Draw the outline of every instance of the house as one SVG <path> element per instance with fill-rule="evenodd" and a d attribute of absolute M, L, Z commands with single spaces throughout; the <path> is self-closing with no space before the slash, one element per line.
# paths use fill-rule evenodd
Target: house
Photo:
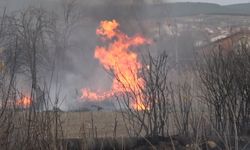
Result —
<path fill-rule="evenodd" d="M 206 53 L 212 50 L 220 49 L 223 53 L 226 53 L 232 50 L 237 46 L 240 44 L 245 43 L 248 45 L 247 43 L 250 43 L 250 30 L 240 30 L 240 31 L 233 33 L 227 36 L 222 36 L 222 37 L 211 42 L 207 44 L 197 48 L 199 52 L 197 53 L 203 52 L 201 53 Z"/>

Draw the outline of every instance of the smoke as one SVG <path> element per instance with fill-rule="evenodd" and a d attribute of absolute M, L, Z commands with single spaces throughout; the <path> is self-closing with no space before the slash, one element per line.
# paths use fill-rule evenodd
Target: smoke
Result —
<path fill-rule="evenodd" d="M 41 85 L 44 80 L 48 84 L 51 84 L 50 93 L 50 97 L 53 101 L 58 94 L 60 99 L 60 108 L 64 110 L 81 108 L 84 105 L 89 106 L 92 104 L 85 103 L 80 100 L 80 89 L 86 87 L 93 89 L 108 90 L 112 85 L 112 78 L 104 69 L 94 57 L 95 46 L 99 43 L 96 34 L 96 29 L 102 19 L 118 19 L 121 23 L 122 30 L 130 35 L 141 27 L 130 18 L 133 18 L 131 10 L 127 15 L 124 11 L 120 12 L 120 9 L 133 9 L 129 7 L 132 1 L 125 1 L 126 6 L 121 5 L 118 3 L 124 3 L 124 1 L 119 1 L 115 2 L 110 0 L 85 0 L 83 1 L 77 1 L 77 8 L 81 14 L 80 18 L 77 21 L 76 26 L 74 26 L 68 39 L 68 44 L 66 49 L 58 49 L 58 52 L 50 51 L 51 66 L 47 68 L 52 68 L 54 58 L 56 61 L 56 65 L 53 71 L 53 79 L 51 83 L 49 83 L 51 78 L 52 72 L 44 70 L 40 73 L 39 78 Z M 53 11 L 60 17 L 62 17 L 63 12 L 62 8 L 63 0 L 1 0 L 0 4 L 2 8 L 7 8 L 7 12 L 14 12 L 26 9 L 31 6 L 44 8 L 48 11 Z M 20 76 L 19 79 L 19 87 L 22 89 L 28 89 L 23 91 L 28 91 L 30 84 L 28 77 Z M 104 106 L 111 106 L 110 102 L 103 102 Z M 116 5 L 116 7 L 109 6 L 111 5 L 109 4 Z"/>
<path fill-rule="evenodd" d="M 52 101 L 59 93 L 60 103 L 60 108 L 64 110 L 75 109 L 92 106 L 92 104 L 85 102 L 85 103 L 80 100 L 81 93 L 80 89 L 87 87 L 91 90 L 99 89 L 98 90 L 106 91 L 112 87 L 112 78 L 104 69 L 102 65 L 94 57 L 95 48 L 100 42 L 96 35 L 96 28 L 98 27 L 101 20 L 107 20 L 116 19 L 121 25 L 121 31 L 131 36 L 137 33 L 143 34 L 145 37 L 149 37 L 155 39 L 153 46 L 149 48 L 154 55 L 160 54 L 163 51 L 173 51 L 174 45 L 172 41 L 167 38 L 160 39 L 156 36 L 163 33 L 158 33 L 159 28 L 159 24 L 165 24 L 164 19 L 155 17 L 151 14 L 156 14 L 157 10 L 146 6 L 146 4 L 132 4 L 133 0 L 83 0 L 76 3 L 76 7 L 82 15 L 76 20 L 75 19 L 76 25 L 74 25 L 68 38 L 68 44 L 65 49 L 59 47 L 56 52 L 52 51 L 50 54 L 51 62 L 51 66 L 54 59 L 56 60 L 56 66 L 53 75 L 54 77 L 51 83 L 51 87 L 50 92 Z M 41 7 L 49 11 L 55 12 L 59 17 L 63 17 L 62 5 L 64 0 L 0 0 L 0 4 L 2 8 L 6 7 L 9 12 L 25 9 L 31 6 Z M 41 75 L 41 81 L 45 80 L 49 83 L 52 73 L 45 70 Z M 103 106 L 108 107 L 113 107 L 112 102 L 109 101 L 103 102 Z M 138 49 L 138 53 L 143 54 L 147 53 L 148 48 Z M 24 84 L 22 81 L 20 84 Z M 99 102 L 98 105 L 102 105 Z"/>

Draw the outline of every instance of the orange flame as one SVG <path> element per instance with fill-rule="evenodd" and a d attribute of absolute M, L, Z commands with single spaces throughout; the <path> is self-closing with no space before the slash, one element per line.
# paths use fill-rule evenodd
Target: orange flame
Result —
<path fill-rule="evenodd" d="M 18 100 L 16 101 L 16 105 L 24 108 L 27 108 L 31 105 L 32 101 L 30 97 L 24 96 L 22 97 Z"/>
<path fill-rule="evenodd" d="M 101 101 L 120 93 L 129 92 L 133 91 L 136 96 L 135 100 L 130 105 L 135 109 L 139 110 L 147 108 L 143 105 L 143 101 L 141 97 L 141 91 L 144 87 L 144 83 L 143 79 L 139 76 L 139 72 L 142 67 L 141 63 L 139 61 L 136 53 L 130 50 L 133 47 L 139 46 L 145 44 L 149 44 L 150 41 L 139 35 L 137 35 L 130 37 L 123 33 L 118 29 L 119 23 L 115 20 L 110 21 L 103 21 L 100 23 L 100 27 L 96 30 L 96 34 L 106 41 L 110 42 L 107 47 L 96 46 L 94 57 L 97 58 L 106 70 L 112 70 L 115 77 L 113 81 L 112 87 L 110 91 L 100 93 L 98 92 L 92 92 L 87 89 L 82 89 L 82 94 L 81 99 L 85 98 L 91 100 L 97 101 Z"/>

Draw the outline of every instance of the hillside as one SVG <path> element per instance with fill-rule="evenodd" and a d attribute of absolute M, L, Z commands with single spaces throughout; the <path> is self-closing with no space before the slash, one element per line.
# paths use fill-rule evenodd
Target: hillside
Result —
<path fill-rule="evenodd" d="M 223 6 L 221 5 L 211 3 L 191 2 L 183 2 L 169 3 L 150 5 L 144 4 L 134 5 L 128 4 L 130 5 L 111 3 L 104 3 L 94 4 L 90 5 L 83 0 L 79 5 L 84 13 L 84 16 L 98 18 L 96 19 L 111 18 L 135 18 L 133 17 L 142 18 L 159 18 L 171 16 L 173 17 L 190 16 L 203 14 L 208 15 L 208 14 L 229 15 L 250 15 L 250 3 L 242 4 L 227 5 Z M 57 7 L 62 5 L 60 1 L 56 0 L 53 1 L 47 0 L 42 1 L 38 3 L 34 2 L 35 3 L 29 3 L 25 0 L 18 1 L 14 0 L 8 2 L 4 1 L 0 1 L 0 6 L 6 6 L 8 10 L 18 10 L 29 5 L 40 6 L 53 11 L 58 8 Z M 16 4 L 17 1 L 19 5 L 11 5 L 14 3 Z"/>
<path fill-rule="evenodd" d="M 132 18 L 136 17 L 138 19 L 142 19 L 147 18 L 154 19 L 167 17 L 171 16 L 172 17 L 193 16 L 202 14 L 207 15 L 239 15 L 241 16 L 250 15 L 250 3 L 248 4 L 244 4 L 228 5 L 224 6 L 216 4 L 208 3 L 203 3 L 183 2 L 179 2 L 177 3 L 169 3 L 150 5 L 135 5 L 131 6 L 125 5 L 117 5 L 113 4 L 106 6 L 108 5 L 99 5 L 93 6 L 90 8 L 88 7 L 84 8 L 85 14 L 86 16 L 90 16 L 101 19 L 102 18 L 117 18 L 115 19 L 122 18 Z"/>
<path fill-rule="evenodd" d="M 167 15 L 168 16 L 172 16 L 176 17 L 181 16 L 190 16 L 202 14 L 210 14 L 229 15 L 250 15 L 250 3 L 248 4 L 242 4 L 230 5 L 222 6 L 217 4 L 207 3 L 198 3 L 184 2 L 181 2 L 177 3 L 169 3 L 158 5 L 148 6 L 148 9 L 146 10 L 152 10 L 150 11 L 152 18 L 154 15 L 154 17 L 158 16 L 163 17 Z"/>
<path fill-rule="evenodd" d="M 238 12 L 244 14 L 250 15 L 250 8 L 249 10 L 250 6 L 250 3 L 246 3 L 244 4 L 238 4 L 232 5 L 224 6 L 225 8 L 233 10 Z"/>
<path fill-rule="evenodd" d="M 172 14 L 170 15 L 177 16 L 193 15 L 204 14 L 221 14 L 238 15 L 250 15 L 250 10 L 248 9 L 250 5 L 250 4 L 246 5 L 245 4 L 237 5 L 223 6 L 215 4 L 207 3 L 168 3 L 170 4 L 165 4 L 167 9 L 169 9 Z"/>

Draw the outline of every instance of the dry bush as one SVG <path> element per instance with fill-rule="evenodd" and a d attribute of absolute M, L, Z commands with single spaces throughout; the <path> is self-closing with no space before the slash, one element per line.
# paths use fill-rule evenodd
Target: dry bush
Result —
<path fill-rule="evenodd" d="M 238 148 L 239 144 L 239 136 L 245 132 L 249 125 L 249 87 L 249 83 L 250 53 L 248 46 L 248 44 L 245 39 L 242 39 L 239 44 L 238 44 L 230 50 L 226 51 L 220 48 L 220 47 L 213 49 L 208 53 L 204 54 L 199 60 L 198 67 L 198 74 L 202 85 L 201 91 L 202 99 L 206 104 L 209 115 L 208 120 L 212 130 L 212 134 L 219 137 L 225 144 L 227 149 Z"/>

